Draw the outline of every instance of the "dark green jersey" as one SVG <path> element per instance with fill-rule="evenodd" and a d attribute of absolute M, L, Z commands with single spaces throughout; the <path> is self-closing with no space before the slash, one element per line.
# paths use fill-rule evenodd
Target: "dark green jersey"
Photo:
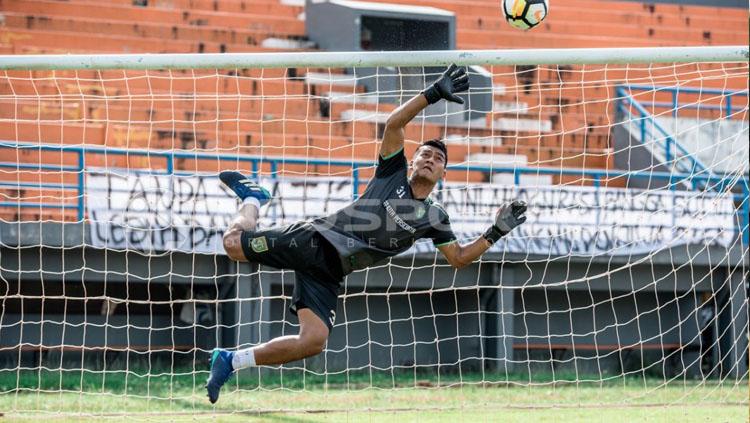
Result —
<path fill-rule="evenodd" d="M 403 149 L 386 158 L 380 157 L 375 174 L 362 195 L 351 204 L 335 213 L 312 221 L 313 227 L 335 247 L 342 261 L 342 269 L 345 274 L 368 267 L 386 258 L 393 256 L 409 249 L 418 238 L 431 238 L 436 246 L 454 242 L 456 238 L 450 226 L 449 217 L 443 208 L 428 199 L 422 200 L 413 198 L 407 175 L 408 167 Z"/>

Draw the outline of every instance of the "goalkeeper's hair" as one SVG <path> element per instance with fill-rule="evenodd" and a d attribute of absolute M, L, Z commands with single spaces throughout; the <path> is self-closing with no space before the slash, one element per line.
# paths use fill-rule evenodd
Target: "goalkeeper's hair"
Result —
<path fill-rule="evenodd" d="M 438 139 L 432 139 L 430 140 L 424 141 L 420 146 L 420 148 L 424 146 L 430 146 L 439 149 L 444 154 L 445 160 L 445 165 L 447 165 L 448 161 L 448 157 L 447 148 L 445 144 L 442 140 Z"/>

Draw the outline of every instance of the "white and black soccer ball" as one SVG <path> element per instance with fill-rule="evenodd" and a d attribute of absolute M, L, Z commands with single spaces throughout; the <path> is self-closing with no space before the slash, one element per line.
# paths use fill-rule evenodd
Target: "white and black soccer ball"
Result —
<path fill-rule="evenodd" d="M 523 30 L 528 30 L 536 26 L 544 20 L 548 13 L 549 7 L 548 0 L 503 0 L 503 12 L 506 19 L 511 26 Z"/>

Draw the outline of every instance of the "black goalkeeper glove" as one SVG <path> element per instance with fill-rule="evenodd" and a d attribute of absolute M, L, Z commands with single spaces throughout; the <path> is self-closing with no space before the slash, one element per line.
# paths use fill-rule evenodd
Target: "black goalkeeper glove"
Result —
<path fill-rule="evenodd" d="M 510 203 L 506 203 L 500 206 L 496 214 L 495 223 L 482 235 L 486 240 L 493 244 L 502 237 L 508 234 L 511 230 L 525 222 L 527 218 L 524 214 L 527 209 L 527 205 L 525 201 L 515 200 Z"/>
<path fill-rule="evenodd" d="M 458 68 L 456 64 L 452 64 L 435 83 L 428 87 L 422 92 L 429 104 L 433 104 L 443 99 L 461 104 L 464 104 L 464 100 L 454 94 L 466 91 L 469 87 L 469 81 L 465 68 Z"/>

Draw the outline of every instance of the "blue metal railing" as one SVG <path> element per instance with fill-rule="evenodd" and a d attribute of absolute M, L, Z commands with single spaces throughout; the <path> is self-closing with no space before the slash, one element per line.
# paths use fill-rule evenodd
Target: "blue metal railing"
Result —
<path fill-rule="evenodd" d="M 740 96 L 748 97 L 748 90 L 729 90 L 706 88 L 685 87 L 673 86 L 662 86 L 640 85 L 635 84 L 618 86 L 629 91 L 642 91 L 665 92 L 672 93 L 671 102 L 657 103 L 648 103 L 640 102 L 641 104 L 667 108 L 674 110 L 675 116 L 680 109 L 724 110 L 727 117 L 731 115 L 734 110 L 743 110 L 746 108 L 742 106 L 734 108 L 731 97 Z M 723 106 L 719 106 L 707 104 L 679 104 L 679 93 L 686 94 L 714 94 L 721 95 L 722 99 L 726 101 Z"/>
<path fill-rule="evenodd" d="M 258 179 L 262 164 L 269 164 L 272 178 L 277 177 L 279 166 L 300 164 L 347 168 L 351 169 L 353 191 L 352 198 L 356 199 L 361 185 L 368 183 L 360 177 L 360 169 L 374 168 L 375 162 L 365 161 L 315 159 L 296 157 L 261 157 L 230 154 L 176 151 L 128 149 L 96 146 L 64 145 L 52 145 L 10 142 L 0 142 L 0 149 L 13 149 L 29 151 L 50 151 L 62 153 L 72 153 L 77 155 L 76 166 L 0 162 L 0 169 L 29 170 L 62 173 L 76 173 L 77 184 L 25 183 L 0 181 L 0 187 L 19 188 L 73 190 L 76 194 L 76 204 L 8 202 L 0 202 L 0 206 L 21 207 L 76 209 L 78 220 L 83 221 L 85 217 L 85 203 L 84 205 L 86 159 L 86 155 L 98 155 L 163 158 L 166 162 L 164 170 L 150 169 L 142 169 L 144 173 L 162 175 L 191 176 L 197 172 L 176 171 L 175 160 L 182 159 L 241 162 L 249 164 L 251 176 Z M 738 233 L 742 233 L 745 246 L 750 243 L 748 227 L 748 213 L 750 209 L 748 182 L 746 178 L 737 179 L 736 175 L 725 176 L 712 174 L 693 174 L 641 171 L 623 171 L 534 167 L 499 167 L 455 164 L 447 166 L 449 170 L 468 172 L 501 173 L 512 174 L 516 185 L 520 185 L 520 178 L 523 174 L 562 176 L 575 176 L 591 182 L 594 187 L 599 188 L 603 180 L 608 181 L 624 178 L 668 181 L 670 187 L 686 182 L 699 182 L 719 191 L 730 189 L 738 183 L 741 187 L 742 193 L 733 197 L 739 203 L 738 214 Z"/>
<path fill-rule="evenodd" d="M 659 139 L 654 131 L 658 132 L 664 141 L 663 148 L 664 164 L 669 164 L 674 160 L 675 164 L 680 167 L 680 171 L 692 174 L 697 172 L 710 174 L 714 173 L 692 154 L 687 151 L 676 139 L 657 122 L 655 117 L 646 109 L 645 105 L 652 108 L 663 107 L 673 110 L 673 117 L 677 117 L 680 108 L 708 109 L 713 110 L 719 109 L 725 111 L 727 118 L 735 110 L 731 100 L 733 96 L 748 96 L 748 90 L 734 91 L 704 88 L 682 87 L 665 87 L 642 85 L 623 85 L 616 87 L 616 109 L 629 116 L 633 115 L 627 105 L 635 109 L 639 116 L 640 142 L 646 144 L 651 138 Z M 679 93 L 690 94 L 716 94 L 721 95 L 722 99 L 726 99 L 724 106 L 696 104 L 679 105 Z M 635 99 L 631 93 L 634 91 L 651 91 L 655 93 L 663 92 L 671 93 L 671 102 L 659 102 L 643 103 Z M 686 169 L 682 164 L 682 159 L 687 159 L 690 163 Z M 744 110 L 746 107 L 737 107 L 737 110 Z M 695 181 L 692 186 L 695 190 Z"/>

